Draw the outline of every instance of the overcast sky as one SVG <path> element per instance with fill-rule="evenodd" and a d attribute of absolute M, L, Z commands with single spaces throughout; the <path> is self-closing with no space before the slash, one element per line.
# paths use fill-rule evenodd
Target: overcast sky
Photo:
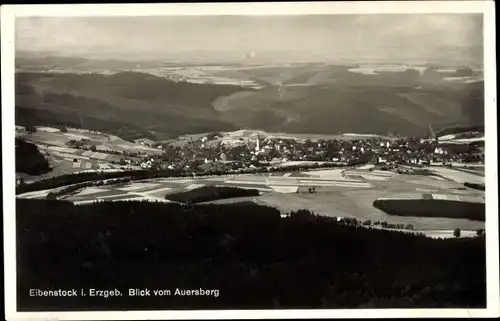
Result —
<path fill-rule="evenodd" d="M 193 52 L 216 51 L 222 53 L 236 52 L 242 54 L 253 51 L 257 53 L 276 50 L 298 51 L 306 55 L 329 54 L 367 51 L 381 55 L 387 54 L 390 49 L 410 52 L 416 49 L 430 52 L 444 46 L 467 48 L 482 46 L 482 16 L 471 14 L 433 14 L 431 15 L 320 15 L 298 16 L 195 16 L 157 17 L 31 18 L 17 18 L 16 23 L 16 49 L 26 51 L 56 51 L 63 54 L 94 55 L 110 55 L 118 53 L 140 56 L 145 55 L 163 55 L 171 53 L 188 51 Z"/>

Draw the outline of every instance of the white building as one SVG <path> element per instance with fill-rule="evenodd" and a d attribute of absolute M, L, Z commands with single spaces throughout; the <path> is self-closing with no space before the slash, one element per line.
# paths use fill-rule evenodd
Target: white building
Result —
<path fill-rule="evenodd" d="M 155 142 L 149 139 L 145 138 L 141 138 L 141 139 L 134 140 L 134 142 L 140 145 L 145 146 L 152 146 L 156 143 Z"/>

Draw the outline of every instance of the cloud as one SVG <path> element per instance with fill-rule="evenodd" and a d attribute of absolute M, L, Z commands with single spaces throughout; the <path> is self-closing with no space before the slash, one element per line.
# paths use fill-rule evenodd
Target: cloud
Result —
<path fill-rule="evenodd" d="M 392 15 L 330 15 L 308 16 L 241 16 L 165 17 L 33 18 L 18 18 L 16 25 L 16 47 L 21 50 L 47 50 L 89 52 L 143 52 L 147 51 L 161 53 L 179 51 L 216 50 L 221 52 L 239 50 L 243 51 L 254 50 L 294 50 L 314 53 L 356 50 L 362 48 L 378 48 L 400 46 L 470 46 L 482 44 L 482 16 L 474 15 L 430 14 L 424 15 Z"/>

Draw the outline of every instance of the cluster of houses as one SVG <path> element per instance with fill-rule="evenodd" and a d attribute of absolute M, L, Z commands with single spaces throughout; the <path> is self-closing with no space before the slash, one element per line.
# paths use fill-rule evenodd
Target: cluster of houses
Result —
<path fill-rule="evenodd" d="M 244 138 L 238 138 L 231 141 L 221 139 L 220 135 L 214 133 L 187 142 L 183 145 L 176 146 L 165 144 L 160 144 L 147 138 L 135 139 L 136 144 L 161 150 L 162 153 L 152 153 L 142 152 L 136 155 L 126 153 L 120 163 L 125 168 L 134 167 L 144 169 L 166 169 L 195 168 L 199 166 L 213 163 L 226 164 L 232 169 L 257 167 L 262 164 L 295 161 L 332 162 L 342 164 L 360 162 L 387 165 L 405 164 L 419 166 L 423 166 L 438 162 L 442 163 L 451 162 L 484 162 L 484 144 L 444 144 L 436 140 L 430 140 L 415 138 L 385 139 L 373 137 L 361 139 L 348 139 L 316 140 L 287 138 L 263 137 L 257 134 Z"/>
<path fill-rule="evenodd" d="M 360 160 L 377 164 L 395 164 L 428 165 L 434 162 L 479 162 L 484 161 L 484 146 L 477 146 L 477 144 L 448 145 L 440 143 L 436 140 L 427 140 L 416 138 L 387 139 L 375 138 L 343 140 L 322 140 L 312 141 L 308 139 L 291 139 L 267 137 L 262 138 L 257 134 L 246 139 L 241 138 L 229 144 L 215 136 L 205 136 L 189 142 L 182 147 L 163 146 L 164 154 L 153 159 L 145 158 L 140 166 L 145 169 L 154 167 L 169 168 L 186 168 L 216 162 L 228 163 L 233 162 L 243 167 L 257 166 L 261 163 L 296 161 L 321 161 L 347 163 Z M 155 142 L 141 141 L 154 147 Z"/>

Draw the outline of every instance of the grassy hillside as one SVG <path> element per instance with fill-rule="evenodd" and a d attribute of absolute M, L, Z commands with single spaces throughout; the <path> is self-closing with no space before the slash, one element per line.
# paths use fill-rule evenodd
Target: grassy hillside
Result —
<path fill-rule="evenodd" d="M 16 204 L 17 238 L 17 301 L 19 311 L 32 311 L 42 307 L 46 310 L 201 309 L 378 308 L 484 308 L 486 304 L 485 238 L 431 239 L 418 235 L 359 227 L 331 218 L 317 217 L 303 210 L 291 214 L 291 218 L 281 219 L 279 210 L 247 203 L 224 205 L 198 205 L 187 207 L 176 204 L 121 202 L 75 206 L 69 202 L 18 199 Z M 65 297 L 29 297 L 29 288 L 52 289 L 84 288 L 117 289 L 125 294 L 121 297 Z M 219 296 L 165 296 L 128 297 L 128 288 L 171 289 L 173 294 L 176 289 L 219 289 Z"/>
<path fill-rule="evenodd" d="M 373 75 L 349 72 L 349 66 L 305 65 L 267 68 L 263 67 L 226 72 L 234 76 L 241 75 L 241 79 L 252 79 L 266 86 L 257 90 L 231 85 L 201 84 L 177 82 L 143 73 L 125 72 L 112 75 L 82 74 L 20 73 L 16 76 L 16 101 L 18 122 L 36 121 L 37 117 L 45 123 L 51 121 L 56 122 L 81 123 L 80 118 L 91 118 L 84 126 L 115 133 L 121 131 L 134 138 L 148 133 L 162 139 L 182 134 L 217 131 L 226 131 L 244 128 L 260 129 L 270 131 L 300 133 L 333 134 L 347 132 L 412 135 L 428 134 L 429 122 L 436 131 L 446 127 L 480 125 L 484 124 L 483 82 L 463 83 L 444 80 L 445 75 L 430 70 L 423 73 L 410 69 L 404 72 L 383 72 Z M 36 111 L 50 112 L 51 117 L 45 117 Z M 219 75 L 225 72 L 215 71 Z"/>

